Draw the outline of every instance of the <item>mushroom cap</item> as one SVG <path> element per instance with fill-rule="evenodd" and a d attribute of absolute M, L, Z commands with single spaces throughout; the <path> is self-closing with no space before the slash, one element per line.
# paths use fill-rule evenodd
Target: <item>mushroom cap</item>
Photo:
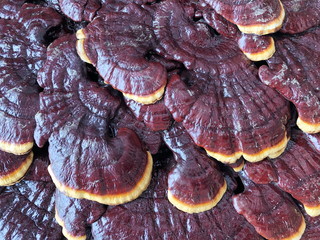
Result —
<path fill-rule="evenodd" d="M 17 19 L 0 19 L 0 80 L 0 88 L 0 150 L 19 155 L 27 154 L 31 149 L 33 145 L 33 136 L 35 125 L 34 117 L 39 108 L 39 93 L 40 89 L 36 83 L 36 76 L 37 72 L 43 63 L 45 58 L 45 47 L 42 42 L 47 30 L 61 23 L 61 16 L 52 9 L 31 4 L 24 4 L 17 15 Z"/>
<path fill-rule="evenodd" d="M 262 239 L 255 231 L 251 225 L 241 215 L 237 214 L 232 205 L 231 198 L 231 193 L 228 191 L 217 205 L 216 207 L 201 213 L 188 214 L 178 210 L 167 200 L 165 191 L 168 187 L 168 180 L 167 176 L 171 168 L 173 159 L 170 157 L 168 163 L 162 164 L 166 161 L 163 157 L 154 161 L 157 166 L 158 162 L 162 162 L 161 167 L 155 168 L 151 184 L 141 197 L 129 203 L 124 204 L 120 206 L 113 206 L 109 207 L 102 217 L 92 224 L 92 234 L 95 239 L 103 239 L 107 236 L 116 239 L 134 238 L 136 236 L 142 236 L 149 239 L 222 239 L 228 238 L 238 240 L 246 239 L 255 240 Z"/>
<path fill-rule="evenodd" d="M 228 38 L 230 38 L 238 42 L 238 45 L 240 49 L 250 60 L 255 61 L 260 61 L 269 59 L 274 54 L 275 50 L 275 46 L 273 38 L 270 36 L 265 36 L 250 34 L 241 33 L 235 25 L 225 19 L 214 10 L 207 6 L 205 6 L 202 11 L 203 17 L 208 25 L 212 27 L 220 34 Z"/>
<path fill-rule="evenodd" d="M 248 175 L 254 182 L 263 184 L 274 182 L 282 190 L 292 195 L 292 197 L 300 201 L 304 206 L 307 213 L 312 217 L 320 215 L 320 190 L 318 186 L 320 179 L 320 154 L 314 147 L 308 138 L 307 134 L 295 130 L 292 132 L 292 136 L 287 149 L 282 155 L 275 159 L 270 160 L 266 160 L 257 164 L 246 164 L 245 169 Z"/>
<path fill-rule="evenodd" d="M 47 173 L 48 159 L 47 155 L 40 155 L 35 153 L 35 159 L 24 179 L 15 185 L 4 188 L 0 191 L 0 209 L 1 207 L 0 236 L 3 239 L 62 239 L 61 227 L 54 221 L 54 195 L 55 187 Z"/>
<path fill-rule="evenodd" d="M 258 233 L 262 236 L 268 239 L 272 239 L 291 240 L 300 239 L 304 232 L 306 227 L 305 220 L 302 214 L 290 197 L 283 192 L 281 190 L 270 184 L 264 185 L 256 185 L 251 182 L 246 187 L 245 191 L 242 193 L 233 197 L 233 204 L 237 212 L 245 217 L 248 222 L 253 225 Z"/>
<path fill-rule="evenodd" d="M 107 12 L 96 18 L 84 29 L 80 29 L 77 33 L 77 50 L 79 55 L 83 61 L 93 64 L 106 83 L 123 93 L 125 97 L 136 101 L 143 104 L 150 104 L 155 102 L 162 98 L 166 84 L 167 78 L 167 72 L 164 66 L 157 62 L 148 61 L 145 57 L 148 52 L 153 49 L 156 43 L 152 27 L 152 19 L 150 13 L 145 9 L 134 4 L 128 4 L 125 8 L 120 11 L 114 12 Z M 117 35 L 117 39 L 113 36 Z"/>
<path fill-rule="evenodd" d="M 229 21 L 237 25 L 241 32 L 249 34 L 254 34 L 263 35 L 276 32 L 280 29 L 283 23 L 285 16 L 285 11 L 282 4 L 280 0 L 257 0 L 253 1 L 249 0 L 240 0 L 236 1 L 230 0 L 205 0 L 214 10 L 225 18 Z"/>
<path fill-rule="evenodd" d="M 196 146 L 184 128 L 184 127 L 178 124 L 174 124 L 164 135 L 164 140 L 167 145 L 173 152 L 176 163 L 168 175 L 168 199 L 174 206 L 183 211 L 189 213 L 199 213 L 210 209 L 217 205 L 225 193 L 228 186 L 218 168 L 217 164 Z"/>
<path fill-rule="evenodd" d="M 106 206 L 96 202 L 85 199 L 79 199 L 71 198 L 56 190 L 55 197 L 55 218 L 60 226 L 63 228 L 62 232 L 64 236 L 68 239 L 76 239 L 78 240 L 83 239 L 83 240 L 87 239 L 87 229 L 91 224 L 99 219 L 106 210 Z"/>
<path fill-rule="evenodd" d="M 316 59 L 320 57 L 319 53 L 320 45 L 320 28 L 317 27 L 301 34 L 302 35 L 283 36 L 275 39 L 277 50 L 273 57 L 268 60 L 268 66 L 261 66 L 259 70 L 260 79 L 266 84 L 275 89 L 296 106 L 299 116 L 297 122 L 298 127 L 305 132 L 310 133 L 320 132 L 320 96 L 319 91 L 320 81 L 318 69 L 320 64 Z"/>
<path fill-rule="evenodd" d="M 75 47 L 76 39 L 74 35 L 66 35 L 53 42 L 48 49 L 47 60 L 38 76 L 38 82 L 44 89 L 40 97 L 40 110 L 36 115 L 37 126 L 35 134 L 35 138 L 38 145 L 42 146 L 48 138 L 49 142 L 50 165 L 49 171 L 54 183 L 60 191 L 71 197 L 91 199 L 106 204 L 119 204 L 130 201 L 138 197 L 147 187 L 150 181 L 152 166 L 152 159 L 151 154 L 147 152 L 135 132 L 127 128 L 120 128 L 116 136 L 110 138 L 108 131 L 108 127 L 120 104 L 120 100 L 114 96 L 105 88 L 99 87 L 97 83 L 87 80 L 85 65 L 77 55 Z"/>

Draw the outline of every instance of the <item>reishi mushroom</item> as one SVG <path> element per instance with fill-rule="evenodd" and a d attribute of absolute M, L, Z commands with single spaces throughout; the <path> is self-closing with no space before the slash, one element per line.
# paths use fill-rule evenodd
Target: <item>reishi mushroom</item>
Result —
<path fill-rule="evenodd" d="M 279 240 L 311 240 L 319 238 L 319 164 L 320 144 L 319 121 L 320 117 L 318 71 L 319 0 L 253 0 L 226 1 L 214 0 L 197 1 L 189 0 L 89 0 L 85 1 L 41 0 L 30 4 L 23 1 L 0 0 L 0 113 L 0 161 L 0 237 L 26 239 L 63 239 L 62 234 L 69 239 L 123 239 L 127 238 L 178 239 L 252 240 L 265 238 Z M 269 59 L 265 62 L 253 63 L 248 58 L 254 61 Z M 41 150 L 33 145 L 34 139 Z"/>

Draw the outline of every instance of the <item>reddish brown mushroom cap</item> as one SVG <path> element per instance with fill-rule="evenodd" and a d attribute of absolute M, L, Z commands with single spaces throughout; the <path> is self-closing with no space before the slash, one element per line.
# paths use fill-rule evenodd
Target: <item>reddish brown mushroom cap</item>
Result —
<path fill-rule="evenodd" d="M 0 186 L 6 186 L 14 184 L 20 180 L 25 174 L 29 168 L 33 160 L 33 153 L 31 152 L 27 154 L 19 156 L 1 151 L 0 152 Z"/>
<path fill-rule="evenodd" d="M 276 39 L 276 45 L 277 51 L 273 57 L 267 61 L 269 65 L 260 67 L 259 72 L 260 77 L 263 82 L 280 92 L 285 97 L 289 100 L 294 103 L 298 111 L 299 117 L 297 121 L 299 128 L 305 132 L 312 133 L 320 132 L 320 100 L 319 89 L 320 81 L 318 69 L 320 64 L 317 60 L 320 56 L 319 50 L 320 48 L 320 28 L 315 28 L 300 35 L 294 36 L 284 36 Z"/>
<path fill-rule="evenodd" d="M 278 31 L 281 27 L 285 17 L 285 11 L 282 4 L 280 0 L 257 0 L 253 1 L 249 0 L 242 0 L 238 1 L 228 0 L 205 0 L 215 11 L 231 22 L 237 25 L 241 32 L 249 34 L 254 34 L 263 35 L 271 33 Z"/>
<path fill-rule="evenodd" d="M 320 191 L 318 185 L 320 181 L 320 153 L 314 149 L 313 145 L 309 141 L 307 135 L 297 131 L 293 131 L 291 139 L 285 152 L 279 157 L 273 160 L 266 160 L 257 164 L 246 164 L 245 170 L 250 178 L 257 183 L 262 183 L 275 182 L 279 188 L 288 193 L 303 204 L 307 213 L 311 216 L 316 216 L 320 215 Z"/>
<path fill-rule="evenodd" d="M 167 80 L 167 73 L 165 68 L 160 63 L 148 61 L 144 56 L 155 47 L 155 39 L 152 27 L 152 21 L 150 13 L 146 10 L 134 4 L 128 4 L 122 11 L 114 12 L 108 12 L 94 19 L 86 28 L 82 29 L 77 32 L 77 50 L 79 55 L 83 61 L 93 64 L 106 83 L 110 84 L 116 89 L 120 91 L 127 97 L 143 104 L 148 104 L 153 103 L 162 98 Z"/>
<path fill-rule="evenodd" d="M 286 17 L 282 27 L 280 31 L 286 33 L 294 34 L 303 32 L 312 27 L 319 25 L 320 21 L 320 0 L 307 0 L 309 1 L 302 0 L 280 0 L 283 4 L 286 11 Z"/>
<path fill-rule="evenodd" d="M 63 234 L 67 239 L 72 240 L 83 240 L 87 239 L 86 233 L 88 229 L 87 228 L 94 222 L 98 220 L 105 211 L 106 207 L 99 203 L 92 201 L 84 199 L 76 199 L 65 196 L 64 194 L 57 190 L 55 194 L 55 217 L 59 225 L 63 227 Z"/>
<path fill-rule="evenodd" d="M 228 191 L 215 208 L 205 212 L 196 214 L 188 214 L 178 210 L 166 198 L 167 180 L 167 175 L 169 171 L 168 167 L 169 164 L 164 164 L 154 172 L 151 184 L 147 190 L 141 197 L 134 201 L 118 206 L 113 206 L 109 207 L 102 217 L 97 221 L 92 224 L 92 234 L 94 239 L 103 239 L 107 236 L 112 239 L 133 239 L 137 236 L 147 239 L 226 239 L 242 240 L 246 239 L 255 240 L 263 239 L 258 235 L 250 224 L 241 215 L 237 214 L 231 203 L 231 193 Z M 164 163 L 165 159 L 161 158 L 159 162 Z M 171 158 L 169 162 L 173 162 Z"/>
<path fill-rule="evenodd" d="M 31 4 L 25 4 L 17 15 L 17 19 L 7 20 L 1 18 L 0 23 L 0 79 L 1 77 L 0 90 L 0 150 L 19 155 L 24 154 L 30 151 L 33 145 L 33 134 L 35 126 L 34 116 L 39 107 L 39 88 L 36 83 L 36 74 L 43 63 L 45 56 L 45 46 L 42 44 L 43 38 L 48 29 L 61 23 L 61 16 L 52 9 L 38 6 Z"/>
<path fill-rule="evenodd" d="M 286 134 L 285 125 L 289 115 L 288 104 L 275 92 L 259 82 L 254 74 L 255 70 L 250 67 L 247 69 L 237 70 L 235 75 L 230 75 L 226 74 L 220 79 L 193 74 L 187 76 L 183 82 L 177 75 L 172 77 L 168 85 L 165 97 L 165 101 L 175 120 L 181 122 L 197 145 L 204 147 L 209 155 L 225 163 L 233 163 L 242 156 L 247 160 L 253 162 L 259 161 L 265 158 L 266 156 L 275 157 L 279 156 L 285 149 L 288 139 Z M 273 96 L 272 100 L 269 96 Z"/>
<path fill-rule="evenodd" d="M 251 182 L 246 188 L 246 190 L 242 193 L 233 197 L 233 204 L 238 213 L 243 215 L 247 220 L 248 222 L 252 224 L 260 235 L 268 239 L 277 240 L 299 240 L 303 234 L 306 226 L 304 217 L 297 207 L 290 198 L 290 197 L 277 188 L 271 185 L 255 185 Z"/>
<path fill-rule="evenodd" d="M 59 190 L 71 197 L 91 199 L 106 204 L 118 204 L 130 201 L 138 197 L 148 186 L 152 169 L 152 157 L 144 148 L 138 137 L 132 130 L 125 128 L 119 129 L 117 135 L 112 138 L 108 136 L 108 126 L 120 103 L 119 99 L 111 95 L 109 91 L 86 78 L 85 65 L 77 55 L 75 47 L 75 36 L 63 36 L 53 42 L 48 49 L 46 62 L 39 75 L 38 82 L 44 89 L 40 97 L 40 110 L 36 117 L 37 125 L 35 136 L 36 141 L 41 147 L 49 138 L 49 150 L 51 164 L 49 168 L 50 175 Z"/>
<path fill-rule="evenodd" d="M 0 219 L 0 235 L 1 239 L 62 239 L 61 227 L 54 221 L 54 195 L 55 187 L 47 173 L 48 160 L 47 157 L 36 155 L 30 170 L 22 181 L 12 186 L 0 190 Z"/>
<path fill-rule="evenodd" d="M 209 210 L 215 206 L 221 199 L 226 191 L 227 187 L 226 183 L 215 162 L 211 159 L 203 152 L 201 152 L 199 148 L 195 146 L 193 141 L 182 126 L 175 123 L 169 130 L 165 132 L 164 137 L 165 142 L 173 152 L 176 163 L 175 167 L 170 172 L 168 178 L 168 198 L 171 203 L 179 209 L 188 213 L 197 213 Z"/>
<path fill-rule="evenodd" d="M 216 13 L 216 11 L 212 9 L 208 6 L 204 6 L 202 11 L 203 17 L 207 23 L 211 26 L 218 32 L 224 36 L 233 39 L 238 42 L 238 45 L 241 50 L 250 60 L 255 61 L 260 61 L 269 59 L 274 54 L 275 50 L 275 44 L 273 38 L 270 36 L 264 36 L 241 33 L 235 25 L 229 22 L 220 15 Z"/>

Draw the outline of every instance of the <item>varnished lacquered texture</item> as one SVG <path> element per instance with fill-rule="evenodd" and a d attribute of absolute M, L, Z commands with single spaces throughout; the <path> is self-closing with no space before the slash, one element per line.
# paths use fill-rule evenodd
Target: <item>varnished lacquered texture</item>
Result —
<path fill-rule="evenodd" d="M 276 48 L 277 50 L 273 57 L 267 61 L 268 65 L 260 67 L 259 71 L 259 75 L 262 81 L 266 84 L 280 92 L 282 95 L 295 104 L 299 115 L 297 123 L 301 130 L 310 133 L 320 132 L 320 97 L 319 93 L 320 87 L 319 68 L 320 62 L 317 60 L 320 56 L 320 28 L 315 28 L 299 35 L 287 36 L 280 37 L 276 39 Z"/>
<path fill-rule="evenodd" d="M 175 123 L 169 130 L 165 132 L 164 139 L 169 148 L 173 151 L 175 160 L 177 162 L 174 168 L 170 172 L 168 178 L 168 198 L 171 203 L 184 212 L 193 213 L 203 212 L 212 208 L 220 201 L 226 191 L 227 187 L 226 183 L 216 163 L 197 147 L 185 130 L 181 125 Z"/>
<path fill-rule="evenodd" d="M 166 177 L 170 169 L 167 160 L 162 157 L 155 162 L 156 168 L 149 188 L 137 200 L 120 206 L 109 207 L 103 216 L 97 221 L 92 224 L 92 234 L 94 239 L 104 239 L 106 235 L 111 239 L 188 239 L 210 239 L 221 240 L 228 239 L 241 240 L 245 239 L 258 240 L 262 239 L 255 231 L 251 225 L 240 215 L 236 212 L 232 205 L 230 192 L 226 193 L 225 195 L 215 208 L 205 212 L 196 214 L 187 214 L 177 209 L 167 200 L 166 193 L 168 179 Z M 171 158 L 169 162 L 173 162 Z"/>
<path fill-rule="evenodd" d="M 69 240 L 74 240 L 87 239 L 87 233 L 88 229 L 93 222 L 97 221 L 106 210 L 106 206 L 96 202 L 84 199 L 76 199 L 65 196 L 64 194 L 57 190 L 55 194 L 55 217 L 59 225 L 63 227 L 63 235 Z"/>
<path fill-rule="evenodd" d="M 0 150 L 19 155 L 24 154 L 30 151 L 33 145 L 33 134 L 35 126 L 34 116 L 39 107 L 39 88 L 36 83 L 36 74 L 43 63 L 45 58 L 45 45 L 42 44 L 43 38 L 48 29 L 61 23 L 61 17 L 53 9 L 41 7 L 31 4 L 25 4 L 17 15 L 17 19 L 8 20 L 4 19 L 0 19 L 0 117 Z"/>
<path fill-rule="evenodd" d="M 43 155 L 36 155 L 35 160 L 24 180 L 12 186 L 4 188 L 0 193 L 0 204 L 1 208 L 0 215 L 0 235 L 1 239 L 20 239 L 24 240 L 31 239 L 61 239 L 62 237 L 61 229 L 54 219 L 54 195 L 55 187 L 50 178 L 47 172 L 48 160 L 47 156 Z"/>
<path fill-rule="evenodd" d="M 19 156 L 1 151 L 0 152 L 0 186 L 6 186 L 14 184 L 20 180 L 25 174 L 29 168 L 33 160 L 33 153 L 31 152 L 24 155 L 19 155 Z"/>
<path fill-rule="evenodd" d="M 167 80 L 167 72 L 164 66 L 157 62 L 148 61 L 145 56 L 156 44 L 155 38 L 152 27 L 152 18 L 149 12 L 143 8 L 135 4 L 129 4 L 120 11 L 115 12 L 109 11 L 96 18 L 85 28 L 78 31 L 77 34 L 78 39 L 77 48 L 80 57 L 86 62 L 93 64 L 106 83 L 110 84 L 116 89 L 120 91 L 127 97 L 143 104 L 150 104 L 155 102 L 162 98 Z"/>
<path fill-rule="evenodd" d="M 291 194 L 296 199 L 303 203 L 306 211 L 310 216 L 314 217 L 320 215 L 320 191 L 318 184 L 320 181 L 320 154 L 314 147 L 308 138 L 308 136 L 298 131 L 293 131 L 291 139 L 285 152 L 279 157 L 273 160 L 268 160 L 255 164 L 246 164 L 245 170 L 250 178 L 257 183 L 268 183 L 275 182 L 280 189 Z"/>
<path fill-rule="evenodd" d="M 233 39 L 238 42 L 238 45 L 241 50 L 250 60 L 255 61 L 260 61 L 269 59 L 274 54 L 275 50 L 275 46 L 273 38 L 269 35 L 265 36 L 241 33 L 235 25 L 225 19 L 214 10 L 207 6 L 203 7 L 202 11 L 203 17 L 207 23 L 211 26 L 220 34 L 226 37 Z"/>
<path fill-rule="evenodd" d="M 189 18 L 183 5 L 173 0 L 161 3 L 156 12 L 154 24 L 156 31 L 156 36 L 160 39 L 159 53 L 167 57 L 184 63 L 185 67 L 191 71 L 186 73 L 182 80 L 176 75 L 172 77 L 167 87 L 165 97 L 165 103 L 176 121 L 182 122 L 196 144 L 206 149 L 209 155 L 225 163 L 233 163 L 242 156 L 249 161 L 261 161 L 265 156 L 276 157 L 284 150 L 288 139 L 285 126 L 290 115 L 287 102 L 275 91 L 261 83 L 258 78 L 257 70 L 245 56 L 238 49 L 234 41 L 212 35 L 207 26 L 202 23 L 195 23 Z M 176 22 L 180 22 L 180 26 L 176 27 Z"/>
<path fill-rule="evenodd" d="M 306 226 L 304 217 L 290 197 L 274 186 L 270 185 L 256 185 L 252 183 L 248 183 L 244 192 L 233 197 L 233 204 L 238 213 L 243 215 L 255 228 L 259 234 L 267 239 L 274 240 L 299 240 L 303 234 Z"/>
<path fill-rule="evenodd" d="M 97 83 L 88 81 L 84 64 L 77 55 L 75 47 L 76 38 L 71 34 L 58 39 L 48 47 L 47 60 L 39 75 L 38 82 L 44 89 L 40 99 L 40 110 L 36 116 L 37 125 L 35 136 L 37 144 L 41 147 L 48 139 L 51 165 L 49 171 L 58 189 L 69 196 L 77 198 L 85 198 L 107 204 L 118 204 L 130 201 L 138 197 L 146 188 L 150 181 L 152 166 L 152 157 L 145 149 L 135 132 L 127 128 L 118 129 L 116 137 L 110 137 L 108 131 L 110 119 L 114 117 L 120 102 L 118 98 L 112 95 L 106 88 L 100 87 Z"/>
<path fill-rule="evenodd" d="M 245 33 L 263 35 L 271 33 L 278 31 L 281 27 L 285 16 L 285 11 L 282 4 L 280 0 L 239 0 L 235 1 L 231 0 L 224 1 L 220 0 L 205 0 L 215 11 L 231 22 L 237 25 L 240 30 Z"/>

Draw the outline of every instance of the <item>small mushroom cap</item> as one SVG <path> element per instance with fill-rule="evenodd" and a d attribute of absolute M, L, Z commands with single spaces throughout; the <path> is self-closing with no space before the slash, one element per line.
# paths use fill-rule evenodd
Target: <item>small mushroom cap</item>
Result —
<path fill-rule="evenodd" d="M 183 127 L 183 126 L 175 123 L 169 130 L 165 132 L 164 137 L 165 142 L 169 148 L 173 151 L 176 164 L 170 172 L 168 176 L 168 199 L 174 206 L 183 211 L 189 213 L 197 213 L 206 211 L 216 206 L 226 192 L 227 185 L 215 162 L 197 147 Z"/>
<path fill-rule="evenodd" d="M 234 1 L 230 0 L 205 0 L 215 11 L 231 22 L 237 25 L 240 31 L 247 34 L 252 34 L 263 35 L 273 33 L 279 30 L 283 23 L 285 16 L 285 11 L 282 4 L 280 0 L 261 0 L 251 1 L 247 0 L 237 1 L 237 4 L 234 4 Z"/>
<path fill-rule="evenodd" d="M 64 236 L 70 240 L 85 240 L 87 237 L 86 233 L 87 231 L 87 227 L 91 225 L 93 222 L 97 221 L 106 210 L 106 206 L 96 202 L 84 199 L 76 199 L 65 196 L 64 194 L 57 190 L 56 189 L 55 198 L 55 218 L 59 224 L 63 229 L 62 231 Z"/>
<path fill-rule="evenodd" d="M 295 240 L 299 240 L 304 233 L 306 225 L 304 217 L 290 197 L 272 185 L 255 185 L 251 183 L 246 187 L 246 190 L 242 193 L 233 197 L 233 204 L 238 213 L 243 215 L 255 228 L 260 235 L 268 239 Z"/>

